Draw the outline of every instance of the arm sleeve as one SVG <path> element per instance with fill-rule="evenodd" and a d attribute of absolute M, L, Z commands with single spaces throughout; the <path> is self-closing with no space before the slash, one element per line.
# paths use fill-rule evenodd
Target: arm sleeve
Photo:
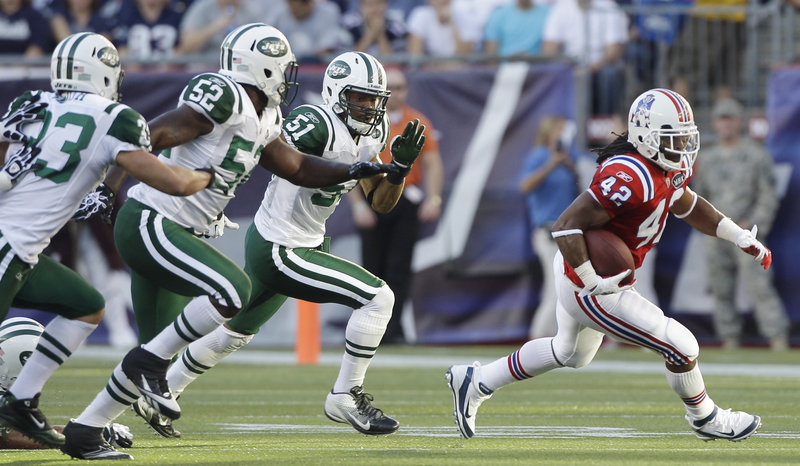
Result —
<path fill-rule="evenodd" d="M 232 116 L 242 114 L 242 98 L 237 88 L 232 87 L 231 83 L 217 75 L 205 73 L 194 77 L 185 88 L 180 98 L 180 103 L 188 105 L 197 112 L 206 116 L 212 121 L 218 124 L 222 124 L 231 120 Z"/>
<path fill-rule="evenodd" d="M 287 142 L 301 152 L 312 155 L 322 156 L 325 150 L 331 143 L 328 142 L 331 130 L 329 130 L 327 115 L 311 106 L 304 105 L 296 108 L 284 119 L 282 130 L 285 138 Z"/>

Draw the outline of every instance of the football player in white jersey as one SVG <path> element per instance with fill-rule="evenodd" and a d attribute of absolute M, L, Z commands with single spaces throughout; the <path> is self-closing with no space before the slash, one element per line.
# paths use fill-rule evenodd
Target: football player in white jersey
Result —
<path fill-rule="evenodd" d="M 210 332 L 235 315 L 250 299 L 251 281 L 242 269 L 199 236 L 220 236 L 228 221 L 222 212 L 239 185 L 245 182 L 258 164 L 295 186 L 324 187 L 345 183 L 356 184 L 355 179 L 400 171 L 394 166 L 353 158 L 342 162 L 304 154 L 280 139 L 282 116 L 279 104 L 289 100 L 297 65 L 289 44 L 279 29 L 254 22 L 233 30 L 222 42 L 219 73 L 203 73 L 191 79 L 180 96 L 177 108 L 153 120 L 150 125 L 154 150 L 163 150 L 159 158 L 166 163 L 214 172 L 215 188 L 184 198 L 161 194 L 141 184 L 131 187 L 128 200 L 116 218 L 115 239 L 121 255 L 131 269 L 133 305 L 143 345 L 131 350 L 114 370 L 106 388 L 99 393 L 93 402 L 65 428 L 66 444 L 61 450 L 77 458 L 85 458 L 102 446 L 98 432 L 140 397 L 143 409 L 150 405 L 166 419 L 178 419 L 181 410 L 167 384 L 166 373 L 172 357 L 188 344 Z M 176 437 L 181 434 L 153 418 L 150 425 L 162 435 Z"/>
<path fill-rule="evenodd" d="M 5 317 L 10 306 L 46 310 L 57 315 L 46 327 L 36 348 L 0 405 L 0 421 L 45 446 L 61 446 L 65 437 L 53 429 L 38 407 L 40 393 L 47 380 L 97 326 L 103 315 L 105 303 L 101 295 L 76 273 L 41 253 L 55 234 L 69 221 L 87 194 L 100 184 L 109 166 L 116 164 L 138 179 L 172 195 L 189 195 L 207 187 L 212 179 L 209 173 L 166 165 L 150 153 L 150 139 L 147 123 L 136 111 L 118 102 L 118 86 L 123 76 L 117 51 L 110 41 L 95 33 L 82 33 L 69 36 L 58 44 L 51 60 L 51 83 L 55 92 L 28 91 L 10 103 L 9 116 L 20 109 L 36 107 L 40 121 L 27 120 L 30 124 L 18 126 L 15 134 L 4 131 L 5 142 L 0 143 L 0 156 L 9 155 L 2 172 L 6 190 L 0 198 L 0 318 Z M 34 159 L 20 156 L 26 151 L 39 153 Z"/>
<path fill-rule="evenodd" d="M 320 303 L 334 302 L 354 308 L 345 332 L 345 349 L 339 374 L 326 399 L 324 412 L 333 421 L 349 424 L 361 433 L 373 435 L 390 434 L 397 430 L 399 423 L 371 405 L 372 397 L 362 390 L 368 366 L 379 345 L 392 311 L 394 295 L 385 282 L 354 263 L 330 254 L 325 243 L 325 223 L 344 195 L 358 185 L 355 181 L 332 184 L 320 189 L 303 188 L 276 176 L 271 180 L 246 240 L 246 271 L 253 285 L 253 292 L 248 306 L 234 318 L 208 335 L 190 344 L 170 368 L 167 376 L 170 387 L 178 394 L 190 383 L 229 354 L 246 345 L 289 297 Z M 359 52 L 346 52 L 333 60 L 326 69 L 322 93 L 325 105 L 300 105 L 288 115 L 283 126 L 283 136 L 287 142 L 301 151 L 324 159 L 350 163 L 369 160 L 380 161 L 378 154 L 386 147 L 389 128 L 385 107 L 390 92 L 386 90 L 386 76 L 382 65 L 372 56 Z M 414 120 L 391 144 L 392 162 L 400 172 L 363 179 L 359 182 L 373 208 L 384 213 L 393 208 L 402 192 L 404 179 L 424 143 L 424 127 Z M 144 417 L 166 419 L 151 410 Z"/>

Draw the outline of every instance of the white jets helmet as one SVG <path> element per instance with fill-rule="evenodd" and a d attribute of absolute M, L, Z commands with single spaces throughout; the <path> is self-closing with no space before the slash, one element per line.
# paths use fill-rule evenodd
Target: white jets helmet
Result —
<path fill-rule="evenodd" d="M 16 379 L 23 366 L 35 349 L 39 339 L 45 329 L 39 322 L 25 317 L 15 317 L 3 321 L 0 325 L 0 390 L 7 391 Z"/>
<path fill-rule="evenodd" d="M 276 107 L 282 103 L 289 105 L 296 95 L 297 89 L 296 75 L 298 67 L 287 38 L 276 28 L 260 23 L 251 23 L 239 27 L 230 32 L 221 44 L 220 63 L 219 73 L 239 83 L 255 86 L 268 98 L 268 107 Z"/>
<path fill-rule="evenodd" d="M 111 100 L 118 101 L 120 97 L 119 90 L 124 74 L 121 68 L 118 51 L 110 41 L 101 35 L 94 33 L 84 32 L 70 35 L 57 45 L 51 57 L 51 85 L 54 91 L 76 91 L 96 94 Z"/>
<path fill-rule="evenodd" d="M 628 141 L 635 146 L 639 153 L 650 159 L 667 172 L 691 170 L 699 149 L 699 134 L 690 104 L 681 95 L 668 89 L 651 89 L 640 95 L 633 103 L 629 111 L 628 126 Z"/>
<path fill-rule="evenodd" d="M 369 135 L 383 118 L 386 110 L 386 103 L 391 93 L 386 90 L 387 82 L 385 70 L 379 61 L 369 54 L 361 52 L 346 52 L 333 59 L 326 69 L 323 81 L 322 97 L 325 104 L 337 114 L 343 114 L 343 119 L 348 127 L 357 133 L 363 135 Z M 371 107 L 357 104 L 350 101 L 350 96 L 353 91 L 377 97 L 377 106 Z"/>

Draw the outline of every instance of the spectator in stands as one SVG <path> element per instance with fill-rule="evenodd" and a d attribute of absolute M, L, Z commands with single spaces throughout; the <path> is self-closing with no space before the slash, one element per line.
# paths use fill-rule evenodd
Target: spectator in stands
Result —
<path fill-rule="evenodd" d="M 180 24 L 180 43 L 176 52 L 183 54 L 212 54 L 217 57 L 220 45 L 227 34 L 240 25 L 248 23 L 262 15 L 261 11 L 253 0 L 197 0 L 186 9 Z"/>
<path fill-rule="evenodd" d="M 746 45 L 746 14 L 744 10 L 749 0 L 695 0 L 696 11 L 691 14 L 677 41 L 670 59 L 670 75 L 673 80 L 672 87 L 684 96 L 690 95 L 700 87 L 708 88 L 709 94 L 719 97 L 731 97 L 736 89 L 742 82 L 742 69 L 743 53 Z M 732 12 L 717 13 L 715 6 L 731 7 L 743 7 L 740 12 Z"/>
<path fill-rule="evenodd" d="M 121 55 L 140 60 L 159 60 L 172 57 L 178 44 L 181 15 L 171 5 L 169 0 L 136 0 L 131 3 L 123 3 L 119 13 L 118 22 L 113 31 L 113 39 Z"/>
<path fill-rule="evenodd" d="M 406 104 L 408 93 L 407 79 L 401 70 L 394 68 L 387 68 L 387 87 L 392 93 L 387 103 L 387 113 L 390 119 L 389 141 L 402 133 L 408 121 L 418 119 L 425 126 L 426 140 L 417 163 L 413 165 L 409 174 L 406 178 L 403 193 L 393 210 L 385 214 L 376 213 L 367 203 L 360 190 L 352 190 L 348 195 L 355 223 L 361 236 L 362 264 L 369 271 L 382 277 L 394 292 L 395 300 L 391 318 L 387 326 L 382 343 L 405 343 L 406 339 L 401 324 L 402 311 L 410 288 L 412 277 L 411 264 L 420 222 L 435 222 L 441 215 L 443 179 L 443 167 L 434 128 L 426 116 Z M 380 156 L 382 160 L 389 162 L 392 158 L 388 146 Z"/>
<path fill-rule="evenodd" d="M 48 22 L 43 15 L 30 6 L 29 0 L 0 0 L 0 54 L 17 54 L 32 57 L 42 56 L 53 49 L 53 40 Z"/>
<path fill-rule="evenodd" d="M 743 136 L 743 108 L 736 100 L 725 98 L 718 101 L 712 109 L 712 122 L 718 137 L 717 144 L 703 152 L 693 180 L 693 189 L 726 214 L 743 229 L 749 230 L 757 224 L 759 238 L 766 239 L 778 208 L 772 157 L 761 144 Z M 733 244 L 730 249 L 720 242 L 707 241 L 706 246 L 709 284 L 715 300 L 714 317 L 715 331 L 726 349 L 738 348 L 742 329 L 742 320 L 735 303 L 738 273 L 742 274 L 743 280 L 753 300 L 755 318 L 761 335 L 769 341 L 771 347 L 776 350 L 787 350 L 789 324 L 785 309 L 772 283 L 771 271 L 762 271 L 759 263 L 744 255 Z"/>
<path fill-rule="evenodd" d="M 467 43 L 469 51 L 476 52 L 482 51 L 485 27 L 492 12 L 498 7 L 512 4 L 516 0 L 454 0 L 451 7 L 454 20 L 461 28 L 461 39 Z"/>
<path fill-rule="evenodd" d="M 555 285 L 551 269 L 558 247 L 550 232 L 554 222 L 577 196 L 577 175 L 571 147 L 576 127 L 561 116 L 548 116 L 541 119 L 533 147 L 524 160 L 521 175 L 520 190 L 525 196 L 530 224 L 532 245 L 541 265 L 543 280 L 540 291 L 540 300 L 530 328 L 530 339 L 549 337 L 556 335 L 556 304 Z"/>
<path fill-rule="evenodd" d="M 488 55 L 498 55 L 502 57 L 509 57 L 523 55 L 539 55 L 541 51 L 544 25 L 549 13 L 550 5 L 538 4 L 532 0 L 516 0 L 515 4 L 511 5 L 501 6 L 492 11 L 485 29 L 484 36 L 485 43 L 484 52 Z"/>
<path fill-rule="evenodd" d="M 629 41 L 626 47 L 626 61 L 633 66 L 633 77 L 637 80 L 633 85 L 637 94 L 647 89 L 657 87 L 666 87 L 668 83 L 659 80 L 667 80 L 668 70 L 668 56 L 685 22 L 686 15 L 681 12 L 680 7 L 688 9 L 694 0 L 628 0 L 627 4 L 636 7 L 636 14 L 633 15 Z"/>
<path fill-rule="evenodd" d="M 589 74 L 592 83 L 591 90 L 592 97 L 591 114 L 596 115 L 611 115 L 619 113 L 619 105 L 623 100 L 624 65 L 622 60 L 626 43 L 628 39 L 628 20 L 623 11 L 611 0 L 560 0 L 552 6 L 545 25 L 542 50 L 545 56 L 565 56 L 576 61 L 579 66 Z"/>
<path fill-rule="evenodd" d="M 388 0 L 359 0 L 359 11 L 342 16 L 342 24 L 351 35 L 355 50 L 364 51 L 377 56 L 405 52 L 407 31 L 402 13 L 388 10 Z"/>
<path fill-rule="evenodd" d="M 110 38 L 110 31 L 108 22 L 98 13 L 99 11 L 101 0 L 64 0 L 54 2 L 51 7 L 51 14 L 50 22 L 55 40 L 59 42 L 71 34 L 79 32 L 94 32 L 102 34 Z"/>
<path fill-rule="evenodd" d="M 349 43 L 350 39 L 347 33 L 340 26 L 340 13 L 337 6 L 328 2 L 320 2 L 316 0 L 286 0 L 286 4 L 276 9 L 276 13 L 270 24 L 284 33 L 291 46 L 299 62 L 312 62 L 327 63 L 327 55 L 336 53 Z"/>
<path fill-rule="evenodd" d="M 457 24 L 451 8 L 451 0 L 427 0 L 428 5 L 419 6 L 412 11 L 408 19 L 408 53 L 413 56 L 420 56 L 425 55 L 440 58 L 444 58 L 471 52 L 471 44 L 462 39 L 462 26 Z"/>

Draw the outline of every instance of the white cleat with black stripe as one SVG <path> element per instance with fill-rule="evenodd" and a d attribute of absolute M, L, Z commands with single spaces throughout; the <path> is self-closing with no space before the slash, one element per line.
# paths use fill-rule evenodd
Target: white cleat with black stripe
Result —
<path fill-rule="evenodd" d="M 732 411 L 729 409 L 722 410 L 715 406 L 711 414 L 704 419 L 696 420 L 692 418 L 687 414 L 686 418 L 698 438 L 705 441 L 709 441 L 719 439 L 723 439 L 736 442 L 746 439 L 755 433 L 761 425 L 761 418 L 758 416 L 739 411 Z"/>
<path fill-rule="evenodd" d="M 453 393 L 454 401 L 454 412 L 456 423 L 462 436 L 467 439 L 473 437 L 475 432 L 475 420 L 478 408 L 481 404 L 492 396 L 493 391 L 480 382 L 480 363 L 476 361 L 471 365 L 453 365 L 446 371 L 446 380 Z"/>

